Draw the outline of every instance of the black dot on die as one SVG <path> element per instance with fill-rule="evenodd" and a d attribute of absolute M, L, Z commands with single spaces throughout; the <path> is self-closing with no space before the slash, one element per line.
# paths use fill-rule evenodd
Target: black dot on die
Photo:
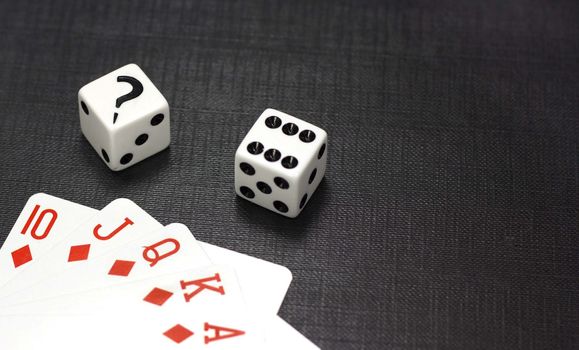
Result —
<path fill-rule="evenodd" d="M 270 194 L 272 191 L 271 187 L 266 183 L 264 182 L 259 181 L 256 185 L 259 190 L 263 193 L 266 194 Z"/>
<path fill-rule="evenodd" d="M 287 205 L 280 201 L 274 201 L 273 204 L 276 209 L 281 212 L 284 213 L 288 212 L 288 208 Z"/>
<path fill-rule="evenodd" d="M 136 138 L 135 143 L 137 145 L 141 145 L 145 143 L 148 139 L 148 134 L 145 133 L 140 135 Z"/>
<path fill-rule="evenodd" d="M 109 156 L 108 156 L 107 152 L 103 149 L 101 149 L 101 153 L 104 160 L 108 163 L 110 162 Z"/>
<path fill-rule="evenodd" d="M 311 184 L 314 180 L 316 176 L 317 172 L 317 170 L 318 169 L 314 168 L 310 175 L 308 182 L 308 184 Z"/>
<path fill-rule="evenodd" d="M 316 137 L 315 133 L 313 131 L 309 130 L 303 130 L 299 135 L 299 139 L 302 141 L 306 143 L 309 143 L 313 141 Z"/>
<path fill-rule="evenodd" d="M 120 162 L 123 165 L 125 165 L 129 163 L 133 158 L 133 154 L 131 153 L 127 153 L 121 157 Z"/>
<path fill-rule="evenodd" d="M 81 101 L 81 107 L 85 114 L 88 115 L 89 115 L 89 111 L 87 106 L 84 101 Z"/>
<path fill-rule="evenodd" d="M 155 126 L 160 124 L 164 119 L 164 115 L 161 113 L 159 113 L 152 118 L 150 122 L 152 126 Z"/>
<path fill-rule="evenodd" d="M 282 128 L 282 130 L 285 134 L 290 136 L 294 135 L 298 133 L 299 129 L 297 125 L 293 123 L 286 123 Z"/>
<path fill-rule="evenodd" d="M 320 159 L 323 155 L 324 153 L 326 148 L 326 144 L 324 143 L 321 147 L 318 153 L 318 159 Z"/>
<path fill-rule="evenodd" d="M 251 142 L 247 147 L 248 152 L 254 155 L 257 155 L 263 152 L 264 147 L 260 142 L 254 141 L 256 142 Z"/>
<path fill-rule="evenodd" d="M 291 156 L 287 156 L 283 158 L 281 162 L 282 166 L 288 169 L 292 169 L 296 167 L 298 165 L 298 161 L 295 157 Z"/>
<path fill-rule="evenodd" d="M 241 186 L 240 189 L 241 194 L 247 198 L 251 199 L 255 197 L 255 193 L 249 188 L 245 186 Z"/>
<path fill-rule="evenodd" d="M 276 149 L 272 149 L 274 148 L 267 150 L 264 154 L 265 159 L 271 162 L 274 162 L 280 159 L 281 157 L 281 152 Z"/>
<path fill-rule="evenodd" d="M 242 172 L 243 172 L 246 174 L 251 176 L 255 174 L 255 169 L 250 164 L 243 162 L 239 164 L 239 166 Z"/>
<path fill-rule="evenodd" d="M 276 116 L 271 116 L 267 118 L 266 118 L 265 122 L 266 126 L 272 129 L 278 128 L 281 124 L 282 122 L 280 118 Z"/>
<path fill-rule="evenodd" d="M 275 177 L 274 180 L 274 182 L 279 188 L 284 189 L 288 189 L 290 186 L 288 182 L 284 178 L 280 177 Z"/>
<path fill-rule="evenodd" d="M 307 197 L 307 192 L 302 198 L 299 205 L 299 208 L 302 209 L 305 204 L 306 204 L 308 196 Z"/>

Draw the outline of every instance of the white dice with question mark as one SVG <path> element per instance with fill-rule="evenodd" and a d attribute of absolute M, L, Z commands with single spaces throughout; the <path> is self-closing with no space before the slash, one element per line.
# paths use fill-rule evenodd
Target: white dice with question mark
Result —
<path fill-rule="evenodd" d="M 128 64 L 83 86 L 78 93 L 80 124 L 82 132 L 91 145 L 111 170 L 118 171 L 126 168 L 168 147 L 170 142 L 170 113 L 168 104 L 165 98 L 137 64 Z"/>

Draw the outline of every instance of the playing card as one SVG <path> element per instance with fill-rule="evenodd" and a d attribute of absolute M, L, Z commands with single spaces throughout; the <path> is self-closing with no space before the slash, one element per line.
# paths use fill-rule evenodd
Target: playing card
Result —
<path fill-rule="evenodd" d="M 42 193 L 38 193 L 30 197 L 3 244 L 0 250 L 0 286 L 3 286 L 18 274 L 34 265 L 43 254 L 65 237 L 67 233 L 80 224 L 95 215 L 98 211 L 72 202 Z"/>
<path fill-rule="evenodd" d="M 34 269 L 28 269 L 17 275 L 6 285 L 0 291 L 0 306 L 18 303 L 19 297 L 18 291 L 30 290 L 42 297 L 43 289 L 34 287 L 43 282 L 48 283 L 57 275 L 68 270 L 76 270 L 80 276 L 84 265 L 88 260 L 103 254 L 107 251 L 123 245 L 127 242 L 133 240 L 139 235 L 163 227 L 158 222 L 129 199 L 117 199 L 109 204 L 98 213 L 68 235 L 66 239 L 61 241 L 43 255 L 41 263 L 35 264 Z"/>
<path fill-rule="evenodd" d="M 126 283 L 125 278 L 137 276 L 149 278 L 156 274 L 184 268 L 188 263 L 201 265 L 208 264 L 208 259 L 204 254 L 199 252 L 199 246 L 190 232 L 183 224 L 172 224 L 159 231 L 149 233 L 125 246 L 110 252 L 88 263 L 86 273 L 75 277 L 75 282 L 84 281 L 77 291 L 88 287 L 97 289 L 109 286 L 117 282 Z M 268 262 L 206 243 L 202 243 L 205 251 L 211 254 L 213 261 L 221 265 L 234 266 L 244 299 L 256 317 L 262 313 L 268 315 L 275 315 L 291 281 L 291 274 L 287 268 Z M 70 295 L 65 298 L 46 299 L 23 305 L 2 308 L 1 314 L 6 315 L 26 314 L 38 316 L 42 314 L 48 315 L 81 314 L 102 312 L 105 308 L 102 304 L 103 299 L 115 298 L 115 290 L 105 289 L 111 297 L 103 296 L 103 291 L 81 294 Z M 318 349 L 310 341 L 278 317 L 265 316 L 260 322 L 267 331 L 264 337 L 270 349 L 309 349 Z M 132 267 L 126 270 L 117 261 L 131 262 L 136 261 Z M 187 246 L 193 247 L 187 254 Z M 50 292 L 43 288 L 45 296 Z M 69 283 L 65 280 L 57 285 Z M 114 258 L 123 256 L 124 260 Z M 181 263 L 183 267 L 174 266 Z M 133 288 L 134 284 L 125 287 Z M 134 281 L 134 277 L 127 280 Z M 113 281 L 106 280 L 112 277 Z M 116 269 L 116 273 L 110 274 Z"/>
<path fill-rule="evenodd" d="M 172 224 L 160 230 L 143 232 L 118 244 L 117 248 L 99 250 L 98 254 L 89 248 L 90 259 L 86 260 L 82 269 L 65 269 L 58 272 L 53 269 L 44 269 L 43 277 L 18 294 L 16 305 L 2 307 L 0 321 L 25 319 L 28 326 L 32 323 L 36 326 L 27 329 L 43 328 L 39 331 L 54 339 L 71 339 L 71 348 L 87 337 L 79 337 L 83 332 L 71 330 L 71 324 L 83 324 L 82 329 L 90 328 L 90 323 L 107 318 L 106 309 L 111 313 L 127 309 L 122 295 L 130 295 L 137 282 L 150 280 L 151 276 L 159 275 L 161 279 L 176 270 L 185 270 L 192 267 L 206 265 L 210 262 L 234 267 L 241 286 L 241 294 L 249 306 L 253 315 L 274 315 L 278 311 L 292 279 L 291 272 L 285 267 L 206 243 L 197 242 L 189 230 L 181 224 Z M 221 335 L 236 335 L 236 328 L 220 326 L 218 322 L 237 325 L 239 329 L 253 329 L 252 334 L 265 327 L 267 331 L 265 339 L 268 348 L 283 349 L 287 348 L 316 349 L 318 348 L 277 316 L 262 317 L 261 324 L 257 320 L 237 319 L 230 306 L 229 310 L 212 310 L 205 320 L 189 320 L 188 326 L 177 323 L 166 331 L 164 337 L 176 344 L 192 339 L 195 332 L 191 330 L 197 328 L 209 342 L 204 345 L 193 340 L 187 342 L 201 346 L 206 346 L 215 341 L 221 341 Z M 107 322 L 113 328 L 105 339 L 114 340 L 115 346 L 130 338 L 122 325 L 112 326 L 120 318 L 114 317 L 115 322 Z M 37 224 L 29 217 L 28 229 L 38 236 L 43 227 L 42 219 L 46 221 L 46 230 L 49 226 L 51 212 L 46 211 Z M 48 251 L 48 258 L 41 261 L 55 260 L 49 247 L 74 246 L 69 242 L 56 245 L 58 241 L 54 238 L 52 245 L 43 245 L 37 256 Z M 80 208 L 90 217 L 96 210 L 65 201 L 68 211 Z M 13 344 L 0 342 L 0 346 L 22 346 L 21 337 L 8 337 L 17 341 Z M 251 349 L 260 348 L 261 338 L 251 337 Z M 65 238 L 69 230 L 79 225 L 69 224 L 67 229 L 61 229 L 60 239 Z M 68 336 L 56 337 L 59 332 L 53 328 L 60 324 Z M 147 345 L 159 340 L 158 346 L 167 346 L 166 339 L 147 340 Z M 123 221 L 115 235 L 130 225 Z M 18 334 L 9 328 L 4 328 L 9 335 Z M 146 323 L 141 325 L 140 331 L 152 326 Z M 39 339 L 36 332 L 27 339 Z M 70 235 L 72 241 L 79 242 L 80 238 Z M 135 344 L 134 340 L 128 340 L 127 346 Z M 215 281 L 208 277 L 208 286 Z M 91 320 L 80 322 L 80 317 Z M 85 224 L 74 232 L 89 226 Z M 123 322 L 136 322 L 123 318 Z M 6 316 L 12 313 L 20 316 Z M 172 322 L 169 317 L 167 327 Z M 25 215 L 26 207 L 20 219 Z M 106 300 L 112 300 L 107 306 Z M 134 310 L 140 314 L 143 310 Z M 60 349 L 64 343 L 59 342 Z M 201 290 L 212 290 L 206 287 Z M 220 290 L 215 286 L 213 291 Z M 119 289 L 118 285 L 126 286 Z"/>

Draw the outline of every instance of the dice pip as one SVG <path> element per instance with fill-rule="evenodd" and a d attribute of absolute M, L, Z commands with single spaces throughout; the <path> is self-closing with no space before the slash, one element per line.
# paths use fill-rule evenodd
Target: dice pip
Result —
<path fill-rule="evenodd" d="M 327 159 L 327 134 L 323 129 L 285 113 L 272 109 L 266 109 L 257 120 L 238 147 L 235 156 L 235 190 L 239 196 L 263 207 L 288 217 L 294 218 L 300 213 L 315 191 L 325 174 Z"/>
<path fill-rule="evenodd" d="M 135 64 L 128 64 L 83 86 L 78 93 L 78 97 L 80 124 L 82 132 L 91 145 L 111 170 L 116 171 L 124 169 L 168 147 L 170 142 L 170 120 L 169 107 L 167 101 L 142 70 Z"/>

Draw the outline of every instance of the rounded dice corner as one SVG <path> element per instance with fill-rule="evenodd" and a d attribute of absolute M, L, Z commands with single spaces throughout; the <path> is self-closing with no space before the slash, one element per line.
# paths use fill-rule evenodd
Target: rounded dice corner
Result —
<path fill-rule="evenodd" d="M 79 89 L 77 94 L 78 98 L 79 101 L 83 99 L 87 88 L 88 83 Z"/>
<path fill-rule="evenodd" d="M 295 212 L 281 213 L 280 213 L 276 211 L 275 212 L 288 218 L 293 219 L 297 218 L 301 212 L 301 210 Z"/>
<path fill-rule="evenodd" d="M 244 147 L 243 147 L 245 144 L 245 138 L 239 145 L 236 150 L 234 156 L 234 158 L 236 161 L 241 157 L 245 156 Z"/>
<path fill-rule="evenodd" d="M 327 143 L 328 141 L 328 134 L 325 130 L 320 127 L 318 127 L 320 135 L 319 136 L 320 140 L 324 142 L 322 143 Z"/>
<path fill-rule="evenodd" d="M 169 132 L 169 138 L 162 143 L 160 147 L 159 151 L 154 154 L 150 155 L 152 156 L 165 150 L 169 148 L 171 144 L 171 136 Z"/>
<path fill-rule="evenodd" d="M 147 78 L 148 78 L 146 74 L 141 67 L 137 64 L 133 62 L 129 63 L 115 69 L 109 73 L 105 74 L 105 76 L 111 74 L 111 73 L 115 73 L 117 74 L 123 72 L 121 73 L 127 74 L 125 73 L 132 74 L 141 75 Z"/>
<path fill-rule="evenodd" d="M 170 119 L 170 107 L 168 102 L 164 95 L 158 90 L 161 98 L 161 105 L 162 105 L 161 109 L 165 111 L 168 119 Z"/>
<path fill-rule="evenodd" d="M 133 62 L 131 62 L 120 68 L 119 69 L 125 68 L 126 69 L 135 69 L 139 70 L 144 73 L 140 66 L 137 64 Z"/>
<path fill-rule="evenodd" d="M 128 168 L 128 166 L 126 167 L 121 166 L 113 167 L 107 164 L 107 165 L 111 171 L 115 172 L 119 172 L 127 168 Z"/>
<path fill-rule="evenodd" d="M 273 108 L 268 107 L 261 113 L 260 118 L 269 116 L 271 114 L 279 114 L 281 113 L 286 114 L 282 112 Z"/>

